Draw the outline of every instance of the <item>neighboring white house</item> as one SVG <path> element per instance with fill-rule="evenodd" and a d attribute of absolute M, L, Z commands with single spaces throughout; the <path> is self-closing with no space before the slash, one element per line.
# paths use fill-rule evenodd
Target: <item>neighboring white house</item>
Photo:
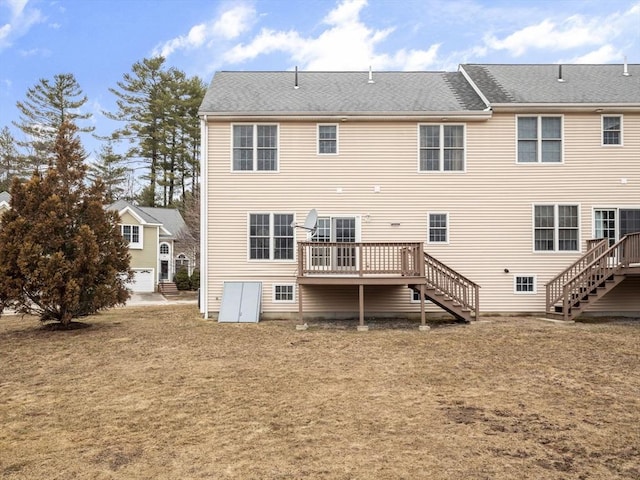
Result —
<path fill-rule="evenodd" d="M 479 313 L 558 313 L 565 319 L 583 313 L 640 315 L 640 81 L 640 65 L 461 65 L 456 72 L 216 72 L 200 108 L 202 130 L 201 311 L 206 316 L 217 317 L 226 284 L 255 284 L 262 317 L 306 317 L 421 316 L 441 313 L 440 307 L 467 321 Z M 303 223 L 312 208 L 318 213 L 313 230 L 290 226 Z"/>

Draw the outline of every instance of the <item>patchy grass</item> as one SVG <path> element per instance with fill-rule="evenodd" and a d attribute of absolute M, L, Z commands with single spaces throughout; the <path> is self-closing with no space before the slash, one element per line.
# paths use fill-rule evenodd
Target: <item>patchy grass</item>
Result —
<path fill-rule="evenodd" d="M 416 328 L 388 328 L 379 323 L 367 333 L 315 323 L 306 331 L 295 331 L 295 322 L 273 321 L 253 325 L 219 324 L 201 319 L 193 306 L 124 308 L 84 320 L 91 326 L 80 330 L 52 331 L 41 327 L 37 319 L 1 318 L 0 326 L 0 477 L 8 479 L 304 479 L 608 479 L 640 479 L 640 322 L 556 325 L 529 318 L 496 318 L 490 322 L 418 332 Z"/>

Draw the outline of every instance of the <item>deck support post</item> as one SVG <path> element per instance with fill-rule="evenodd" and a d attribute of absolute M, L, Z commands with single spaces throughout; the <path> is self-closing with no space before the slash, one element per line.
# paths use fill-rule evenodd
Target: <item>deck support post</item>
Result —
<path fill-rule="evenodd" d="M 296 330 L 306 330 L 308 325 L 304 322 L 303 303 L 302 286 L 299 284 L 297 284 L 298 290 L 298 318 L 299 322 L 296 326 Z"/>
<path fill-rule="evenodd" d="M 419 289 L 420 287 L 420 304 L 421 326 L 425 327 L 426 323 L 425 304 L 424 296 L 425 298 L 425 286 L 424 284 L 420 284 Z"/>
<path fill-rule="evenodd" d="M 357 328 L 358 331 L 367 331 L 369 327 L 364 324 L 364 284 L 359 284 L 359 324 Z"/>

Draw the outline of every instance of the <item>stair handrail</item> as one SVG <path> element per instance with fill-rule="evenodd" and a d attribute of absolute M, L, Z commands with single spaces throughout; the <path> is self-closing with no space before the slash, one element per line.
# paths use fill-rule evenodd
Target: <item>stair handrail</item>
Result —
<path fill-rule="evenodd" d="M 633 233 L 626 235 L 620 240 L 596 258 L 580 272 L 573 277 L 563 285 L 563 313 L 566 318 L 570 309 L 576 306 L 584 297 L 581 293 L 590 291 L 602 281 L 614 274 L 619 273 L 622 269 L 628 267 L 631 263 L 640 263 L 640 233 Z M 614 259 L 613 263 L 609 259 Z"/>
<path fill-rule="evenodd" d="M 427 282 L 427 287 L 434 288 L 458 303 L 464 308 L 471 310 L 475 314 L 475 318 L 479 319 L 479 292 L 480 286 L 474 282 L 437 259 L 425 252 L 424 251 L 425 265 L 425 275 Z"/>
<path fill-rule="evenodd" d="M 602 239 L 595 239 L 587 241 L 588 250 L 584 255 L 579 258 L 572 264 L 549 281 L 546 285 L 546 311 L 551 312 L 556 302 L 563 298 L 564 290 L 564 285 L 577 274 L 582 271 L 597 257 L 607 250 L 608 246 L 608 240 L 604 238 Z"/>

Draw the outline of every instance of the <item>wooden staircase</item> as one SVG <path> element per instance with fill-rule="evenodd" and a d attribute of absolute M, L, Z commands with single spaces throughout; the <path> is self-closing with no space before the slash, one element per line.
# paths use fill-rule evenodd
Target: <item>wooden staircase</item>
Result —
<path fill-rule="evenodd" d="M 424 292 L 425 298 L 431 301 L 452 315 L 459 321 L 466 323 L 479 318 L 479 290 L 480 286 L 428 254 L 424 252 L 426 285 Z M 408 285 L 415 291 L 420 292 L 420 285 Z"/>
<path fill-rule="evenodd" d="M 597 240 L 589 242 L 587 252 L 573 264 L 551 280 L 546 286 L 546 314 L 552 318 L 559 318 L 566 321 L 572 320 L 584 312 L 586 308 L 607 294 L 630 274 L 637 274 L 640 270 L 640 232 L 627 235 L 613 246 L 609 247 L 606 239 Z"/>

